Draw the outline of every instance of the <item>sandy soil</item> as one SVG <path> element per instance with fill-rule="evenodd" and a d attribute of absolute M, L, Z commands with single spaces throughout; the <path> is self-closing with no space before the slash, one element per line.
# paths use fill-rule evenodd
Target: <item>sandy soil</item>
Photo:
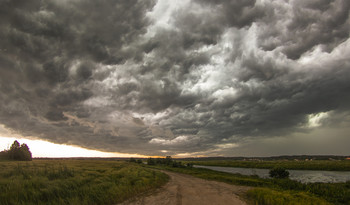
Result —
<path fill-rule="evenodd" d="M 182 174 L 163 171 L 170 176 L 170 181 L 163 187 L 151 195 L 147 196 L 140 197 L 136 199 L 122 203 L 122 205 L 208 205 L 224 205 L 228 204 L 233 205 L 238 204 L 236 205 L 247 204 L 237 196 L 247 191 L 249 187 L 230 185 L 225 183 L 205 180 Z"/>

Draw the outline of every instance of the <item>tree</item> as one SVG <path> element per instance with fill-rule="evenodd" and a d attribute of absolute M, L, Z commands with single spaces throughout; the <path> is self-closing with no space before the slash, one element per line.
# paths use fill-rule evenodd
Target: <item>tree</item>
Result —
<path fill-rule="evenodd" d="M 173 163 L 172 157 L 170 156 L 166 156 L 165 160 L 164 160 L 166 165 L 169 165 Z"/>
<path fill-rule="evenodd" d="M 148 158 L 147 163 L 149 165 L 155 165 L 156 163 L 154 159 L 152 158 Z"/>
<path fill-rule="evenodd" d="M 275 168 L 271 170 L 270 171 L 269 173 L 270 177 L 275 178 L 287 178 L 289 177 L 289 173 L 286 169 L 278 167 L 279 168 Z"/>
<path fill-rule="evenodd" d="M 20 146 L 19 151 L 20 154 L 18 155 L 20 156 L 19 160 L 30 161 L 32 160 L 32 153 L 30 151 L 28 146 L 24 143 Z"/>
<path fill-rule="evenodd" d="M 136 159 L 135 158 L 131 158 L 130 157 L 129 162 L 136 163 Z"/>
<path fill-rule="evenodd" d="M 12 145 L 11 144 L 10 150 L 7 151 L 8 155 L 8 158 L 11 160 L 27 161 L 31 161 L 32 159 L 32 154 L 30 151 L 28 146 L 24 143 L 21 146 L 20 144 L 16 139 Z"/>
<path fill-rule="evenodd" d="M 16 139 L 11 146 L 9 152 L 9 158 L 13 160 L 16 160 L 20 158 L 19 153 L 20 144 Z"/>

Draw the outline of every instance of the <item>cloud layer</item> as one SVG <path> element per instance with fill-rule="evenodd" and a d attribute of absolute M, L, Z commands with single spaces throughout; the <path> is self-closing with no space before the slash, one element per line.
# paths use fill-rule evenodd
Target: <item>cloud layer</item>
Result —
<path fill-rule="evenodd" d="M 347 0 L 273 1 L 254 0 L 244 1 L 218 0 L 159 1 L 138 0 L 112 1 L 74 0 L 69 2 L 60 0 L 44 1 L 19 0 L 13 1 L 0 1 L 0 123 L 10 130 L 28 137 L 42 139 L 57 143 L 76 145 L 92 149 L 149 155 L 160 155 L 167 154 L 183 156 L 188 155 L 260 155 L 283 154 L 288 143 L 300 147 L 293 150 L 285 150 L 289 154 L 307 153 L 320 154 L 349 154 L 346 148 L 336 149 L 349 140 L 344 134 L 349 125 L 350 85 L 350 19 L 349 15 L 350 5 Z M 317 131 L 320 127 L 332 135 L 325 140 Z M 324 147 L 332 140 L 333 147 Z M 316 142 L 318 148 L 311 149 Z"/>

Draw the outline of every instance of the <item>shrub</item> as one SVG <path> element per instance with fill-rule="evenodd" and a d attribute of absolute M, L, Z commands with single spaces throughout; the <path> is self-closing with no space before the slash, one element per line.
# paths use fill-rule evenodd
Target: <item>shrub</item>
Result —
<path fill-rule="evenodd" d="M 278 167 L 280 168 L 275 168 L 271 170 L 270 171 L 269 173 L 270 177 L 275 178 L 287 178 L 289 177 L 289 173 L 286 169 L 282 168 Z"/>

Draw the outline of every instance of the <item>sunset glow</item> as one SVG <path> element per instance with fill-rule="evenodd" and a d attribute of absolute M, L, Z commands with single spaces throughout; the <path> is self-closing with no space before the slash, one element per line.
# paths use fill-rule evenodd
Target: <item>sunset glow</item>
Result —
<path fill-rule="evenodd" d="M 31 152 L 33 157 L 37 157 L 38 158 L 42 157 L 55 158 L 78 157 L 126 157 L 124 158 L 133 157 L 146 157 L 146 156 L 134 154 L 126 154 L 114 152 L 102 152 L 100 151 L 87 149 L 75 146 L 55 144 L 50 142 L 39 140 L 22 139 L 18 139 L 10 137 L 4 137 L 0 136 L 0 150 L 10 149 L 9 148 L 14 141 L 15 140 L 19 141 L 20 144 L 25 143 L 29 146 Z"/>

